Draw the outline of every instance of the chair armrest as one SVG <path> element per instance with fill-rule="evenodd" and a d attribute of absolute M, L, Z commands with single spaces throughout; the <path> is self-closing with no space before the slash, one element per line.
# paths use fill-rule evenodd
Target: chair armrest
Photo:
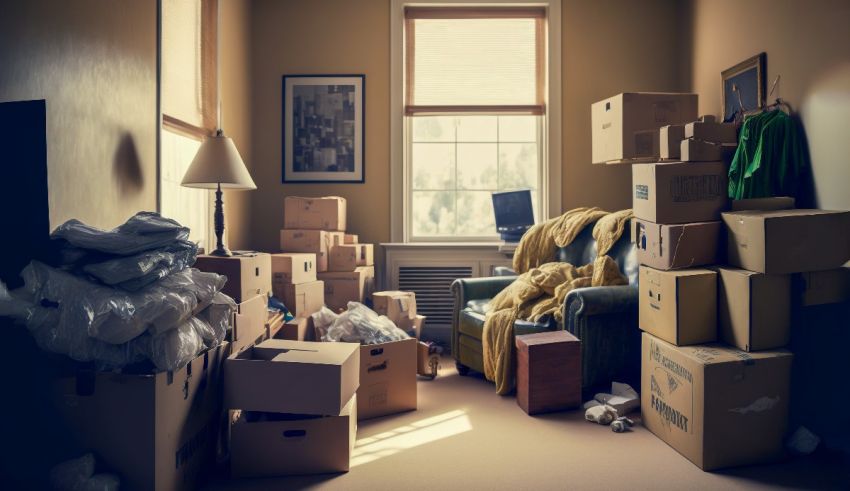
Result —
<path fill-rule="evenodd" d="M 564 318 L 590 316 L 600 314 L 636 313 L 638 308 L 638 288 L 634 285 L 624 285 L 622 286 L 609 286 L 581 288 L 570 291 L 566 297 L 564 307 Z"/>
<path fill-rule="evenodd" d="M 516 276 L 516 272 L 509 267 L 501 266 L 495 267 L 493 272 L 495 277 L 496 276 L 500 277 L 505 276 Z"/>
<path fill-rule="evenodd" d="M 513 282 L 517 276 L 497 276 L 495 277 L 472 278 L 466 279 L 457 279 L 452 283 L 451 288 L 455 298 L 457 311 L 463 309 L 466 304 L 469 300 L 482 299 L 488 299 L 493 297 Z"/>

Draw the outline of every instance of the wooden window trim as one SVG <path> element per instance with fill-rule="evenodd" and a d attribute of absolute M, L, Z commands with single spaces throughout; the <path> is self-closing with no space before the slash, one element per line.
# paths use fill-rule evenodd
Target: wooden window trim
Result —
<path fill-rule="evenodd" d="M 546 19 L 546 9 L 543 7 L 500 7 L 496 6 L 490 7 L 414 7 L 410 6 L 405 8 L 405 18 L 410 19 L 474 19 L 525 18 Z"/>
<path fill-rule="evenodd" d="M 463 113 L 464 114 L 512 114 L 541 115 L 545 114 L 545 105 L 488 105 L 480 106 L 476 105 L 458 106 L 437 106 L 409 105 L 405 107 L 405 116 L 424 115 L 447 115 Z"/>
<path fill-rule="evenodd" d="M 162 128 L 187 137 L 202 141 L 205 137 L 212 136 L 215 132 L 208 129 L 199 127 L 183 121 L 183 120 L 163 114 L 162 119 Z"/>

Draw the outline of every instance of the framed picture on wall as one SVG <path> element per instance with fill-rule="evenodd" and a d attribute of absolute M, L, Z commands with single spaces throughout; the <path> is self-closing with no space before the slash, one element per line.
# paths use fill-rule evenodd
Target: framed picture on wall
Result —
<path fill-rule="evenodd" d="M 283 183 L 302 182 L 324 182 L 361 183 L 365 181 L 364 155 L 365 139 L 364 109 L 365 105 L 365 74 L 353 75 L 284 75 L 282 85 L 282 113 L 283 117 L 282 152 L 282 179 Z"/>
<path fill-rule="evenodd" d="M 739 117 L 759 110 L 764 106 L 766 71 L 766 53 L 763 52 L 721 72 L 722 84 L 721 91 L 723 104 L 722 121 L 732 121 Z"/>

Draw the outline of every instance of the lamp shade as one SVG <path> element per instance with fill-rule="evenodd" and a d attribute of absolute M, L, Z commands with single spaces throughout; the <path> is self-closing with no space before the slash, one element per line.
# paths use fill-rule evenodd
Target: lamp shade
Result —
<path fill-rule="evenodd" d="M 182 181 L 182 186 L 196 188 L 216 188 L 220 185 L 222 189 L 256 189 L 256 186 L 231 138 L 227 137 L 219 130 L 216 135 L 207 137 L 200 147 L 188 169 Z"/>

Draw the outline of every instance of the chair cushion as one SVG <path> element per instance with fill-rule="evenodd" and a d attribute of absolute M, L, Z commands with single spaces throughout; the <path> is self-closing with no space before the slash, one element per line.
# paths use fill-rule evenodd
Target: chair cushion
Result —
<path fill-rule="evenodd" d="M 482 339 L 485 315 L 470 308 L 467 308 L 460 312 L 459 323 L 459 330 L 461 333 L 479 340 Z M 514 331 L 516 335 L 530 334 L 554 330 L 557 324 L 552 316 L 548 316 L 543 322 L 533 322 L 521 320 L 516 321 L 514 325 Z"/>

